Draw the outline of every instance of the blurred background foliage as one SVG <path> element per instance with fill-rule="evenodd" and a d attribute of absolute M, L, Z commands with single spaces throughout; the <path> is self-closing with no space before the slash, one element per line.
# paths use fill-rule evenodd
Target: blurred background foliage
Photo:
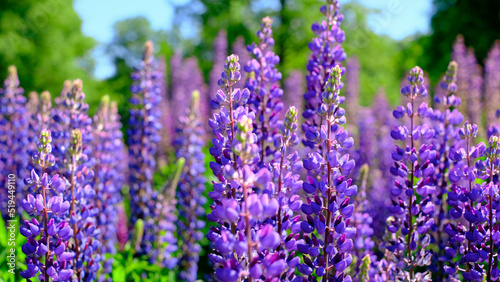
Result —
<path fill-rule="evenodd" d="M 154 40 L 157 54 L 168 63 L 175 50 L 182 50 L 183 57 L 196 56 L 207 81 L 212 64 L 214 39 L 220 29 L 227 30 L 228 45 L 232 46 L 238 37 L 242 36 L 247 44 L 255 40 L 255 33 L 262 17 L 268 15 L 274 18 L 274 30 L 277 54 L 281 56 L 280 69 L 285 77 L 293 70 L 300 70 L 304 72 L 309 52 L 307 45 L 313 35 L 310 27 L 313 22 L 322 20 L 322 15 L 317 11 L 322 2 L 315 0 L 277 0 L 273 1 L 251 0 L 196 0 L 170 3 L 175 6 L 173 29 L 156 31 L 145 17 L 130 18 L 116 23 L 114 27 L 114 38 L 105 48 L 107 54 L 112 58 L 115 69 L 115 74 L 106 79 L 97 79 L 94 75 L 95 62 L 91 54 L 98 42 L 81 32 L 81 21 L 73 7 L 73 0 L 1 0 L 0 5 L 0 77 L 6 77 L 7 65 L 17 65 L 22 86 L 27 92 L 49 90 L 55 97 L 59 92 L 65 79 L 82 78 L 92 114 L 101 96 L 107 93 L 118 102 L 123 121 L 127 120 L 131 68 L 138 65 L 143 43 L 148 39 Z M 369 105 L 374 95 L 383 87 L 392 104 L 397 104 L 399 95 L 399 84 L 406 71 L 418 63 L 428 73 L 434 85 L 448 64 L 452 44 L 459 33 L 464 36 L 466 45 L 474 48 L 479 62 L 483 61 L 494 40 L 500 37 L 500 0 L 475 1 L 471 0 L 434 0 L 430 34 L 415 34 L 399 41 L 387 36 L 378 35 L 368 27 L 367 16 L 378 13 L 382 15 L 383 11 L 367 9 L 355 1 L 342 5 L 341 10 L 346 16 L 342 26 L 346 33 L 346 40 L 343 46 L 348 56 L 357 56 L 361 66 L 360 81 L 361 105 Z M 190 34 L 189 38 L 182 38 L 183 31 L 187 28 Z"/>

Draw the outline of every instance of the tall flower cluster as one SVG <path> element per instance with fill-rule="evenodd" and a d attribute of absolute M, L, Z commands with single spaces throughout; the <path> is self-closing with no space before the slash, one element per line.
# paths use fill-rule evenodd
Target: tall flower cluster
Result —
<path fill-rule="evenodd" d="M 402 141 L 403 147 L 396 146 L 392 153 L 394 164 L 389 170 L 396 178 L 394 185 L 390 191 L 392 198 L 392 204 L 389 208 L 394 216 L 388 219 L 389 238 L 385 241 L 385 246 L 399 263 L 397 276 L 405 280 L 430 281 L 430 275 L 426 272 L 417 272 L 416 267 L 429 265 L 433 255 L 426 249 L 430 243 L 431 237 L 429 233 L 434 225 L 434 212 L 435 208 L 433 198 L 436 188 L 431 181 L 431 177 L 435 169 L 432 162 L 437 154 L 435 148 L 426 142 L 435 136 L 435 131 L 426 124 L 417 124 L 418 117 L 422 120 L 429 116 L 432 111 L 425 102 L 416 108 L 417 99 L 427 96 L 427 91 L 424 85 L 423 71 L 418 67 L 414 67 L 410 72 L 407 85 L 401 89 L 401 93 L 410 100 L 406 106 L 400 106 L 392 113 L 397 120 L 407 116 L 410 125 L 399 125 L 390 132 L 393 139 Z M 416 141 L 422 139 L 421 146 L 417 148 Z"/>
<path fill-rule="evenodd" d="M 100 230 L 99 239 L 102 244 L 100 251 L 101 256 L 104 260 L 105 254 L 112 254 L 116 253 L 118 218 L 118 205 L 122 200 L 121 189 L 125 181 L 124 177 L 123 164 L 125 162 L 124 153 L 123 135 L 121 131 L 121 124 L 117 110 L 116 103 L 110 103 L 108 96 L 104 96 L 101 101 L 101 105 L 94 117 L 93 128 L 93 153 L 95 160 L 95 176 L 93 185 L 96 192 L 95 203 L 100 212 L 96 223 Z M 113 260 L 109 259 L 104 262 L 104 267 L 103 271 L 107 274 L 111 273 L 111 268 Z"/>
<path fill-rule="evenodd" d="M 131 87 L 131 91 L 133 95 L 130 101 L 132 105 L 130 112 L 129 128 L 128 133 L 129 138 L 128 142 L 129 148 L 129 179 L 131 203 L 131 221 L 133 225 L 141 218 L 144 222 L 144 235 L 138 251 L 140 255 L 149 253 L 152 249 L 155 238 L 155 224 L 154 220 L 155 208 L 155 201 L 157 193 L 153 186 L 153 177 L 156 167 L 155 155 L 157 150 L 157 145 L 160 140 L 158 134 L 161 128 L 159 121 L 161 114 L 158 106 L 161 100 L 159 89 L 159 75 L 156 70 L 156 67 L 153 55 L 153 45 L 149 40 L 145 45 L 141 69 L 139 69 L 130 76 L 134 82 Z"/>
<path fill-rule="evenodd" d="M 486 127 L 492 126 L 496 121 L 496 113 L 499 107 L 498 106 L 500 103 L 500 41 L 497 41 L 489 52 L 484 65 L 484 83 L 485 81 L 484 90 L 484 109 L 486 113 Z"/>
<path fill-rule="evenodd" d="M 338 1 L 334 0 L 328 0 L 326 5 L 322 6 L 320 10 L 325 16 L 326 19 L 320 23 L 313 23 L 312 30 L 316 36 L 309 44 L 309 49 L 313 52 L 308 62 L 307 67 L 308 74 L 306 78 L 307 84 L 307 91 L 304 95 L 306 102 L 306 107 L 303 116 L 307 121 L 303 126 L 305 132 L 308 126 L 315 126 L 319 128 L 324 124 L 324 120 L 320 116 L 316 115 L 316 111 L 322 105 L 322 94 L 324 91 L 325 83 L 328 79 L 329 73 L 334 66 L 340 66 L 341 62 L 346 59 L 346 55 L 340 44 L 345 40 L 345 35 L 339 26 L 345 17 L 339 11 L 340 5 Z M 304 139 L 303 143 L 313 149 L 314 143 Z"/>
<path fill-rule="evenodd" d="M 72 279 L 74 273 L 72 263 L 75 254 L 68 245 L 71 245 L 70 240 L 75 232 L 64 218 L 70 207 L 70 203 L 63 196 L 67 190 L 66 181 L 56 173 L 51 177 L 46 170 L 55 164 L 55 157 L 51 154 L 52 148 L 51 144 L 52 140 L 50 131 L 43 129 L 40 134 L 37 144 L 38 153 L 34 154 L 33 158 L 36 168 L 31 171 L 31 176 L 25 179 L 25 183 L 29 186 L 33 186 L 34 192 L 23 199 L 21 205 L 26 213 L 30 214 L 31 220 L 25 220 L 19 231 L 28 241 L 22 246 L 22 250 L 26 257 L 25 262 L 27 266 L 26 270 L 21 271 L 21 276 L 27 280 L 38 276 L 38 279 L 45 281 L 68 281 Z"/>
<path fill-rule="evenodd" d="M 340 107 L 343 100 L 340 95 L 342 70 L 338 65 L 330 69 L 328 80 L 321 95 L 322 103 L 317 110 L 317 115 L 321 117 L 325 124 L 318 128 L 310 126 L 306 134 L 307 141 L 316 145 L 324 150 L 317 150 L 309 154 L 302 162 L 309 175 L 307 182 L 303 182 L 303 190 L 308 195 L 307 202 L 302 205 L 301 209 L 306 215 L 306 220 L 301 222 L 301 229 L 304 233 L 304 239 L 298 243 L 298 248 L 303 254 L 303 263 L 298 266 L 298 271 L 310 280 L 314 279 L 314 275 L 321 277 L 323 281 L 351 281 L 351 277 L 345 273 L 346 269 L 351 263 L 353 258 L 350 252 L 353 246 L 353 238 L 356 232 L 355 228 L 350 226 L 351 217 L 354 211 L 354 206 L 351 202 L 351 198 L 357 194 L 357 186 L 351 184 L 351 179 L 347 178 L 355 166 L 355 162 L 345 152 L 353 146 L 353 137 L 348 137 L 348 133 L 342 126 L 346 123 L 345 110 Z"/>
<path fill-rule="evenodd" d="M 29 174 L 27 170 L 29 158 L 26 149 L 28 146 L 28 131 L 29 115 L 25 106 L 26 100 L 23 94 L 24 90 L 20 86 L 16 68 L 11 65 L 8 70 L 8 75 L 3 84 L 3 88 L 0 88 L 0 168 L 3 173 L 0 177 L 0 184 L 2 188 L 0 191 L 0 210 L 3 218 L 7 220 L 7 204 L 9 200 L 9 195 L 7 191 L 8 174 L 12 174 L 16 175 L 17 182 L 15 187 L 22 187 L 22 183 L 21 179 Z M 22 191 L 17 188 L 15 197 L 22 196 Z M 17 202 L 15 208 L 19 208 Z"/>
<path fill-rule="evenodd" d="M 448 218 L 447 210 L 447 203 L 444 198 L 447 193 L 449 188 L 448 177 L 449 171 L 452 165 L 452 160 L 449 158 L 451 150 L 455 150 L 459 146 L 456 133 L 456 128 L 463 120 L 463 116 L 457 109 L 461 103 L 461 99 L 453 94 L 457 91 L 457 70 L 458 66 L 456 62 L 451 61 L 440 85 L 442 90 L 443 96 L 435 96 L 434 100 L 436 105 L 431 118 L 434 122 L 435 137 L 434 146 L 437 152 L 436 159 L 432 162 L 437 170 L 432 181 L 436 186 L 436 192 L 435 203 L 437 206 L 435 216 L 437 231 L 435 235 L 436 242 L 440 247 L 438 254 L 443 257 L 446 238 L 446 233 L 443 231 L 446 218 Z M 442 264 L 438 267 L 442 268 Z"/>
<path fill-rule="evenodd" d="M 276 66 L 279 62 L 279 57 L 273 52 L 269 50 L 274 44 L 271 27 L 273 22 L 270 17 L 263 18 L 258 32 L 259 42 L 247 46 L 247 49 L 255 58 L 248 62 L 244 69 L 248 74 L 246 85 L 251 94 L 248 103 L 250 107 L 250 111 L 255 114 L 257 140 L 260 150 L 260 161 L 265 163 L 265 158 L 272 153 L 273 149 L 271 145 L 273 136 L 276 132 L 278 128 L 279 118 L 279 112 L 283 109 L 283 104 L 280 99 L 283 94 L 283 91 L 278 84 L 282 77 L 281 73 L 277 70 Z"/>
<path fill-rule="evenodd" d="M 284 99 L 285 108 L 295 107 L 298 110 L 299 114 L 303 112 L 304 108 L 304 103 L 302 95 L 304 91 L 305 85 L 305 80 L 302 73 L 297 70 L 293 70 L 295 71 L 290 72 L 289 76 L 285 79 L 283 101 Z"/>
<path fill-rule="evenodd" d="M 218 84 L 218 79 L 220 78 L 220 74 L 224 68 L 224 61 L 227 56 L 228 51 L 227 32 L 224 30 L 220 30 L 214 40 L 213 45 L 213 64 L 210 72 L 210 76 L 208 93 L 216 93 L 219 87 Z M 202 100 L 200 102 L 204 104 L 209 101 Z M 243 54 L 244 50 L 241 49 L 242 53 L 234 53 L 237 54 Z"/>
<path fill-rule="evenodd" d="M 194 92 L 190 109 L 188 115 L 180 117 L 180 126 L 177 130 L 175 145 L 178 158 L 184 158 L 186 162 L 177 187 L 177 193 L 179 216 L 178 222 L 179 230 L 179 238 L 184 238 L 182 245 L 182 256 L 179 264 L 182 270 L 179 275 L 179 279 L 187 281 L 196 281 L 197 277 L 198 267 L 197 266 L 201 249 L 199 243 L 204 236 L 201 230 L 205 227 L 205 221 L 201 220 L 205 213 L 204 206 L 207 199 L 203 196 L 205 189 L 205 184 L 206 180 L 204 176 L 205 169 L 204 164 L 205 156 L 202 150 L 204 143 L 204 127 L 201 122 L 201 117 L 196 113 L 199 103 L 199 92 Z"/>
<path fill-rule="evenodd" d="M 359 82 L 360 65 L 359 60 L 355 57 L 350 57 L 346 62 L 346 73 L 347 71 L 346 80 L 346 85 L 345 98 L 346 108 L 350 110 L 347 114 L 347 117 L 353 125 L 358 123 L 359 103 L 360 87 Z"/>
<path fill-rule="evenodd" d="M 483 79 L 482 68 L 478 64 L 473 49 L 469 48 L 467 51 L 467 63 L 466 67 L 468 71 L 468 77 L 469 81 L 467 91 L 467 110 L 466 114 L 470 122 L 475 124 L 481 127 L 481 131 L 482 133 L 483 114 L 482 103 L 483 83 Z"/>
<path fill-rule="evenodd" d="M 93 166 L 95 161 L 92 156 L 92 120 L 88 115 L 88 106 L 85 102 L 85 95 L 82 91 L 83 85 L 82 80 L 75 80 L 70 87 L 66 83 L 60 96 L 56 100 L 56 106 L 52 112 L 51 128 L 54 141 L 53 151 L 56 161 L 54 166 L 47 171 L 59 173 L 69 186 L 63 198 L 70 202 L 71 206 L 65 219 L 73 230 L 73 236 L 68 246 L 75 254 L 72 261 L 72 267 L 75 276 L 78 280 L 85 279 L 94 280 L 101 263 L 97 250 L 102 246 L 97 238 L 100 232 L 95 222 L 99 211 L 95 201 L 95 191 L 93 186 L 94 176 Z"/>

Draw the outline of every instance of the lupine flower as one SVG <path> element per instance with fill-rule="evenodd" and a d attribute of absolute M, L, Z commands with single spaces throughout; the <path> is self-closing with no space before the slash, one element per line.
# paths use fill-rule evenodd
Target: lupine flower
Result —
<path fill-rule="evenodd" d="M 482 111 L 483 113 L 482 104 L 483 82 L 483 76 L 481 67 L 477 63 L 473 48 L 469 48 L 467 51 L 467 63 L 468 73 L 468 77 L 469 81 L 467 91 L 467 117 L 470 122 L 475 124 L 481 128 L 480 132 L 482 132 L 482 125 L 483 118 Z"/>
<path fill-rule="evenodd" d="M 370 258 L 372 255 L 375 260 L 376 256 L 373 255 L 372 250 L 375 244 L 371 238 L 375 232 L 372 227 L 373 219 L 370 213 L 370 204 L 366 192 L 367 184 L 367 180 L 369 172 L 369 166 L 365 163 L 360 170 L 362 175 L 360 189 L 355 199 L 355 211 L 352 217 L 352 222 L 355 227 L 357 232 L 353 239 L 354 245 L 353 247 L 356 258 L 355 264 L 356 266 L 353 270 L 353 277 L 359 272 L 362 277 L 367 275 L 370 270 L 370 266 L 372 263 Z M 363 278 L 354 280 L 360 281 L 364 281 Z M 368 263 L 368 265 L 364 264 Z"/>
<path fill-rule="evenodd" d="M 317 110 L 317 114 L 325 121 L 321 128 L 310 126 L 305 135 L 308 141 L 324 148 L 324 152 L 318 150 L 309 154 L 307 158 L 303 160 L 303 166 L 309 173 L 308 181 L 303 183 L 303 191 L 308 194 L 307 202 L 302 205 L 302 212 L 306 214 L 307 218 L 301 222 L 301 228 L 304 233 L 304 239 L 298 240 L 298 250 L 304 254 L 303 261 L 297 268 L 299 272 L 310 280 L 314 279 L 313 272 L 325 281 L 351 281 L 351 277 L 344 272 L 354 259 L 350 253 L 353 246 L 353 238 L 356 232 L 355 228 L 350 226 L 351 217 L 354 211 L 354 206 L 349 199 L 357 194 L 357 188 L 347 177 L 355 167 L 355 162 L 345 152 L 353 146 L 353 138 L 341 127 L 346 121 L 343 109 L 339 106 L 343 100 L 340 96 L 341 84 L 341 68 L 337 65 L 329 71 L 329 78 L 322 94 L 322 103 Z"/>
<path fill-rule="evenodd" d="M 239 56 L 239 60 L 241 65 L 245 66 L 251 59 L 251 57 L 246 48 L 245 40 L 242 36 L 238 36 L 233 44 L 231 50 L 232 48 L 232 54 L 235 54 Z M 243 89 L 245 86 L 245 80 L 240 80 L 235 83 L 234 88 L 238 88 Z"/>
<path fill-rule="evenodd" d="M 444 268 L 445 272 L 453 277 L 457 272 L 460 267 L 465 266 L 466 271 L 462 269 L 463 278 L 468 281 L 475 281 L 482 277 L 482 270 L 478 263 L 482 252 L 478 235 L 478 226 L 481 231 L 481 223 L 487 219 L 483 214 L 483 209 L 477 203 L 480 199 L 482 192 L 481 186 L 475 183 L 477 174 L 477 170 L 474 164 L 477 158 L 481 156 L 485 148 L 483 142 L 476 146 L 472 145 L 472 140 L 477 136 L 478 128 L 476 125 L 466 122 L 463 127 L 458 132 L 460 139 L 465 140 L 465 144 L 464 148 L 459 147 L 451 149 L 450 158 L 454 163 L 454 167 L 449 170 L 449 179 L 452 184 L 448 193 L 449 216 L 452 220 L 444 229 L 449 238 L 445 251 L 445 258 L 448 263 Z M 455 259 L 460 252 L 461 258 L 458 260 Z"/>
<path fill-rule="evenodd" d="M 358 116 L 360 106 L 359 105 L 359 98 L 360 94 L 359 85 L 360 85 L 359 81 L 360 63 L 356 57 L 350 57 L 346 62 L 346 79 L 345 100 L 346 108 L 350 110 L 346 114 L 347 118 L 351 124 L 358 124 L 358 118 L 363 118 Z M 365 138 L 360 138 L 361 140 Z"/>
<path fill-rule="evenodd" d="M 184 84 L 186 83 L 184 80 L 184 72 L 182 71 L 183 65 L 183 59 L 182 54 L 179 50 L 175 51 L 170 60 L 171 80 L 171 98 L 172 96 L 171 104 L 176 106 L 171 109 L 172 113 L 172 117 L 174 117 L 174 125 L 176 121 L 175 118 L 183 115 L 188 108 L 189 104 L 189 99 L 185 99 L 188 94 L 189 93 L 185 93 Z M 172 141 L 174 140 L 174 136 L 172 136 Z"/>
<path fill-rule="evenodd" d="M 500 103 L 500 41 L 496 41 L 495 43 L 489 52 L 484 64 L 484 102 L 483 106 L 486 113 L 486 127 L 489 127 L 495 124 L 497 120 L 496 115 L 496 111 L 498 110 Z"/>
<path fill-rule="evenodd" d="M 17 176 L 16 191 L 16 197 L 21 198 L 23 195 L 19 187 L 22 187 L 22 178 L 29 175 L 28 166 L 29 159 L 26 148 L 28 147 L 28 130 L 29 114 L 25 106 L 26 100 L 23 94 L 24 90 L 20 86 L 16 68 L 11 65 L 8 70 L 8 75 L 3 84 L 3 88 L 0 89 L 0 167 L 2 174 L 0 177 L 0 184 L 2 188 L 0 191 L 0 211 L 3 218 L 8 220 L 7 205 L 9 199 L 7 189 L 8 175 L 13 174 Z M 17 202 L 15 202 L 19 213 L 22 212 Z"/>
<path fill-rule="evenodd" d="M 209 118 L 209 106 L 208 102 L 210 100 L 207 96 L 208 87 L 205 83 L 203 74 L 199 66 L 198 59 L 195 57 L 189 57 L 184 60 L 182 68 L 184 92 L 184 96 L 180 97 L 185 100 L 182 104 L 183 108 L 182 109 L 181 115 L 185 115 L 189 108 L 191 102 L 190 95 L 193 91 L 199 91 L 200 95 L 200 101 L 208 101 L 203 103 L 200 103 L 200 107 L 198 110 L 199 115 L 205 118 Z M 174 106 L 177 107 L 177 104 Z M 175 117 L 179 117 L 179 115 Z M 225 58 L 226 56 L 222 57 Z"/>
<path fill-rule="evenodd" d="M 161 111 L 161 122 L 162 127 L 160 137 L 161 135 L 161 141 L 159 145 L 158 156 L 158 166 L 161 167 L 165 166 L 167 162 L 168 154 L 169 149 L 171 149 L 172 139 L 171 139 L 174 135 L 174 118 L 172 115 L 172 110 L 169 99 L 168 95 L 167 76 L 166 63 L 164 57 L 159 57 L 158 62 L 157 71 L 160 76 L 159 78 L 160 94 L 162 99 L 160 103 Z"/>
<path fill-rule="evenodd" d="M 74 233 L 71 243 L 69 244 L 71 249 L 75 254 L 72 267 L 75 272 L 78 281 L 94 281 L 97 277 L 97 272 L 101 266 L 101 257 L 97 252 L 102 246 L 101 242 L 98 238 L 101 231 L 97 227 L 96 219 L 100 211 L 98 206 L 95 201 L 96 192 L 92 186 L 94 178 L 94 172 L 87 165 L 88 156 L 84 153 L 82 132 L 79 128 L 71 131 L 70 143 L 65 160 L 67 171 L 66 173 L 69 186 L 65 197 L 71 204 L 68 217 Z"/>
<path fill-rule="evenodd" d="M 70 209 L 65 219 L 73 230 L 73 236 L 68 246 L 75 254 L 71 265 L 77 280 L 85 279 L 89 281 L 96 279 L 96 273 L 99 269 L 101 264 L 101 257 L 93 250 L 97 250 L 102 246 L 97 237 L 100 232 L 96 225 L 96 220 L 99 210 L 95 202 L 95 191 L 93 187 L 94 172 L 91 168 L 95 161 L 92 156 L 92 120 L 87 116 L 88 106 L 85 102 L 85 95 L 82 91 L 83 84 L 81 80 L 75 80 L 70 88 L 65 84 L 61 96 L 56 99 L 56 106 L 52 112 L 52 123 L 54 143 L 53 151 L 56 161 L 54 166 L 47 171 L 51 172 L 56 171 L 62 176 L 66 182 L 68 189 L 63 196 L 71 204 Z"/>
<path fill-rule="evenodd" d="M 205 222 L 201 219 L 205 214 L 204 206 L 206 202 L 206 198 L 202 196 L 205 190 L 205 184 L 206 180 L 203 175 L 205 171 L 204 162 L 205 156 L 202 150 L 204 143 L 204 127 L 201 122 L 201 116 L 197 115 L 197 111 L 199 103 L 199 92 L 193 92 L 191 106 L 187 115 L 180 117 L 180 126 L 177 130 L 176 139 L 174 143 L 178 158 L 184 158 L 186 162 L 178 184 L 177 194 L 179 215 L 178 221 L 179 231 L 179 238 L 183 239 L 182 250 L 182 255 L 179 264 L 182 270 L 179 274 L 179 279 L 187 281 L 195 281 L 197 277 L 198 268 L 197 266 L 201 249 L 199 242 L 204 236 L 201 230 L 205 227 Z"/>
<path fill-rule="evenodd" d="M 99 109 L 94 118 L 93 142 L 94 142 L 93 154 L 96 161 L 95 168 L 95 172 L 94 188 L 96 192 L 95 202 L 100 212 L 97 218 L 97 225 L 100 230 L 99 239 L 103 246 L 99 251 L 103 259 L 106 253 L 115 254 L 116 252 L 115 246 L 117 242 L 118 208 L 118 204 L 122 201 L 121 188 L 125 181 L 122 168 L 120 164 L 124 162 L 123 149 L 124 145 L 122 139 L 121 125 L 117 111 L 116 104 L 112 106 L 109 100 L 109 96 L 103 96 Z M 107 274 L 111 273 L 112 259 L 104 260 L 104 267 L 103 272 Z M 104 276 L 102 273 L 100 279 L 104 280 Z"/>
<path fill-rule="evenodd" d="M 214 40 L 213 45 L 213 61 L 212 59 L 213 64 L 210 72 L 208 93 L 216 93 L 219 88 L 218 84 L 218 80 L 222 71 L 224 70 L 224 61 L 227 56 L 228 51 L 227 32 L 224 30 L 220 30 Z M 203 104 L 207 105 L 209 100 L 200 100 L 202 105 Z M 236 53 L 234 53 L 240 55 L 242 54 Z"/>
<path fill-rule="evenodd" d="M 131 87 L 131 91 L 133 95 L 130 102 L 133 105 L 130 111 L 130 117 L 128 134 L 129 138 L 129 177 L 131 204 L 131 221 L 134 225 L 139 218 L 145 221 L 144 232 L 144 236 L 137 254 L 142 255 L 150 253 L 156 240 L 156 235 L 154 231 L 156 225 L 154 221 L 155 207 L 154 201 L 157 197 L 157 192 L 153 187 L 153 177 L 156 165 L 155 156 L 157 149 L 157 145 L 160 140 L 158 134 L 161 127 L 159 120 L 161 114 L 159 110 L 159 104 L 161 100 L 160 94 L 159 75 L 156 70 L 156 67 L 153 55 L 153 44 L 149 41 L 145 44 L 143 60 L 141 63 L 141 68 L 131 75 L 134 83 Z"/>
<path fill-rule="evenodd" d="M 443 90 L 443 96 L 435 96 L 435 105 L 442 110 L 434 110 L 431 118 L 434 122 L 435 138 L 434 144 L 437 154 L 435 160 L 432 162 L 437 170 L 431 181 L 436 185 L 436 192 L 435 203 L 437 207 L 435 214 L 436 228 L 435 240 L 439 247 L 438 255 L 434 259 L 439 261 L 438 269 L 442 269 L 442 261 L 438 258 L 444 256 L 445 244 L 447 240 L 444 230 L 444 224 L 445 220 L 448 216 L 446 209 L 447 204 L 443 197 L 446 195 L 449 189 L 448 184 L 448 175 L 452 160 L 449 159 L 450 151 L 459 148 L 456 132 L 456 127 L 462 122 L 463 118 L 462 114 L 457 109 L 461 102 L 460 98 L 454 95 L 457 90 L 457 62 L 451 61 L 439 87 Z M 436 274 L 441 278 L 443 273 Z"/>
<path fill-rule="evenodd" d="M 462 102 L 458 108 L 461 113 L 467 113 L 468 105 L 467 95 L 467 91 L 469 87 L 469 71 L 471 70 L 468 66 L 467 53 L 467 49 L 465 45 L 463 35 L 458 35 L 456 40 L 453 45 L 451 56 L 451 59 L 456 62 L 458 66 L 457 73 L 457 87 L 456 96 L 460 98 Z"/>
<path fill-rule="evenodd" d="M 387 229 L 391 233 L 384 246 L 393 254 L 393 258 L 399 260 L 398 269 L 398 276 L 405 280 L 430 281 L 430 276 L 427 272 L 415 273 L 415 267 L 429 265 L 432 257 L 431 253 L 425 250 L 429 244 L 431 238 L 429 233 L 434 224 L 434 204 L 431 198 L 436 189 L 430 181 L 430 177 L 434 172 L 434 167 L 431 161 L 435 158 L 436 152 L 432 145 L 424 142 L 429 139 L 434 137 L 434 130 L 426 124 L 419 125 L 416 118 L 420 116 L 421 120 L 427 117 L 431 111 L 425 102 L 415 109 L 416 99 L 427 96 L 427 91 L 424 85 L 423 71 L 418 66 L 411 70 L 408 79 L 409 84 L 401 88 L 401 93 L 410 100 L 406 107 L 400 106 L 394 110 L 393 115 L 397 119 L 408 117 L 410 126 L 402 125 L 396 127 L 390 132 L 392 139 L 404 141 L 405 147 L 396 146 L 392 154 L 394 165 L 390 170 L 393 175 L 399 179 L 394 180 L 394 185 L 390 192 L 393 198 L 392 205 L 389 209 L 395 216 L 389 219 Z M 415 140 L 423 139 L 420 149 L 415 147 Z M 415 195 L 419 195 L 419 202 Z"/>
<path fill-rule="evenodd" d="M 304 93 L 305 83 L 303 74 L 297 70 L 293 70 L 285 80 L 284 87 L 284 93 L 283 97 L 285 108 L 295 107 L 298 111 L 300 116 L 304 109 L 304 101 L 302 95 Z"/>
<path fill-rule="evenodd" d="M 45 91 L 40 94 L 40 97 L 36 96 L 36 106 L 32 104 L 34 108 L 30 110 L 30 115 L 28 132 L 28 136 L 29 144 L 27 150 L 29 155 L 33 155 L 37 150 L 37 143 L 39 134 L 41 130 L 50 126 L 52 117 L 51 114 L 52 106 L 50 92 Z M 30 169 L 34 168 L 34 166 L 31 162 L 29 166 Z M 30 94 L 30 100 L 33 100 L 31 93 Z"/>
<path fill-rule="evenodd" d="M 338 1 L 334 0 L 327 0 L 325 5 L 319 9 L 324 14 L 326 19 L 320 23 L 313 23 L 312 29 L 316 36 L 309 44 L 309 49 L 313 52 L 307 64 L 308 75 L 306 76 L 307 86 L 307 91 L 304 95 L 306 102 L 306 107 L 303 116 L 307 121 L 303 126 L 305 132 L 310 125 L 319 128 L 324 124 L 320 116 L 316 115 L 316 111 L 322 105 L 322 94 L 324 91 L 325 81 L 328 80 L 329 72 L 334 66 L 341 66 L 341 62 L 346 59 L 346 55 L 340 44 L 345 40 L 345 33 L 340 29 L 340 25 L 344 18 L 339 12 L 340 5 Z M 307 146 L 313 148 L 315 143 L 307 141 L 307 137 L 303 142 Z M 338 86 L 342 89 L 342 83 Z"/>
<path fill-rule="evenodd" d="M 272 19 L 268 17 L 263 18 L 258 32 L 259 42 L 247 46 L 247 50 L 253 55 L 254 59 L 248 62 L 244 69 L 248 74 L 246 84 L 247 89 L 250 90 L 250 98 L 248 102 L 250 109 L 256 116 L 256 131 L 258 144 L 261 150 L 260 155 L 260 161 L 265 163 L 265 157 L 269 155 L 272 151 L 270 144 L 274 134 L 277 131 L 279 119 L 278 113 L 283 109 L 283 103 L 279 100 L 283 94 L 283 90 L 278 86 L 282 76 L 275 67 L 279 62 L 279 56 L 270 50 L 274 45 L 274 40 L 272 36 Z"/>
<path fill-rule="evenodd" d="M 38 153 L 33 155 L 33 160 L 40 173 L 33 169 L 30 177 L 25 178 L 26 185 L 34 187 L 34 192 L 22 200 L 21 206 L 33 219 L 24 221 L 24 225 L 20 227 L 20 234 L 27 238 L 27 242 L 22 246 L 22 250 L 26 257 L 25 262 L 27 266 L 26 270 L 21 271 L 21 276 L 29 281 L 38 275 L 39 280 L 70 281 L 73 276 L 71 261 L 76 255 L 68 246 L 74 232 L 68 223 L 63 219 L 70 208 L 70 203 L 64 199 L 63 195 L 66 191 L 66 182 L 57 173 L 52 177 L 45 171 L 55 164 L 55 157 L 51 154 L 52 148 L 51 144 L 52 140 L 50 131 L 43 129 L 40 134 L 37 146 Z"/>

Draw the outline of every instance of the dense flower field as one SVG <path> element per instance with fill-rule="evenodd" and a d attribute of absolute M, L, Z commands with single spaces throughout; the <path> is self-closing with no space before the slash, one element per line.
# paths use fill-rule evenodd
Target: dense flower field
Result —
<path fill-rule="evenodd" d="M 401 86 L 401 105 L 391 110 L 384 93 L 378 94 L 371 107 L 359 107 L 359 63 L 341 48 L 346 36 L 341 27 L 343 18 L 336 0 L 329 0 L 319 9 L 325 19 L 313 25 L 306 79 L 293 72 L 285 82 L 277 68 L 280 58 L 273 51 L 272 18 L 264 17 L 257 33 L 258 41 L 228 56 L 224 31 L 216 38 L 214 63 L 209 86 L 205 85 L 195 59 L 184 59 L 176 53 L 171 60 L 172 85 L 168 88 L 164 62 L 154 59 L 153 42 L 145 42 L 142 65 L 131 73 L 131 106 L 127 130 L 123 133 L 117 106 L 105 95 L 94 117 L 89 117 L 82 80 L 68 81 L 54 100 L 49 92 L 25 94 L 13 65 L 0 91 L 0 204 L 3 221 L 19 218 L 23 262 L 18 263 L 20 276 L 28 281 L 197 281 L 497 281 L 499 277 L 500 227 L 500 195 L 498 186 L 500 169 L 500 127 L 496 126 L 500 99 L 500 43 L 494 44 L 482 70 L 477 63 L 472 49 L 467 49 L 460 35 L 453 47 L 452 57 L 440 83 L 433 90 L 423 70 L 417 66 L 411 69 Z M 214 270 L 201 273 L 201 264 Z"/>

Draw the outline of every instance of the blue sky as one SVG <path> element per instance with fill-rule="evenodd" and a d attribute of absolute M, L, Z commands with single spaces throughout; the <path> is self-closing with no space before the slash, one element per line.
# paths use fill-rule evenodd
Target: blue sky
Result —
<path fill-rule="evenodd" d="M 113 24 L 118 21 L 137 16 L 144 16 L 149 20 L 154 29 L 168 29 L 172 27 L 173 16 L 174 11 L 170 0 L 76 0 L 74 5 L 83 22 L 82 30 L 85 34 L 96 39 L 100 44 L 93 54 L 97 61 L 95 76 L 99 78 L 109 77 L 114 71 L 112 63 L 106 55 L 103 49 L 104 44 L 108 43 L 112 40 L 113 32 Z M 402 39 L 417 32 L 428 33 L 432 7 L 432 0 L 355 0 L 368 8 L 378 9 L 381 13 L 371 15 L 368 19 L 368 24 L 377 34 L 386 35 L 398 40 Z M 341 5 L 353 0 L 340 0 Z M 184 0 L 175 0 L 179 2 Z"/>

